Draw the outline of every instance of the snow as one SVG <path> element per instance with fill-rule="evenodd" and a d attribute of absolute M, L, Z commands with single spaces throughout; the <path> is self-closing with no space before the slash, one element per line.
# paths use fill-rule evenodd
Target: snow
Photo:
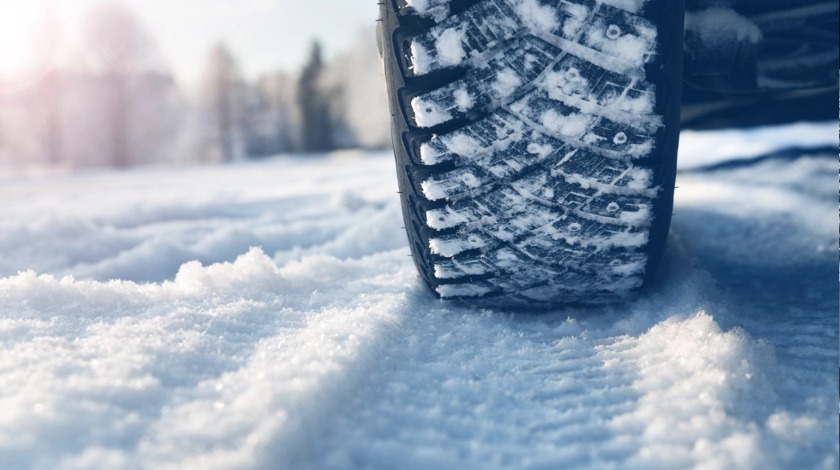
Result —
<path fill-rule="evenodd" d="M 573 39 L 581 28 L 585 25 L 589 10 L 586 6 L 572 3 L 566 3 L 561 5 L 561 10 L 569 16 L 564 22 L 562 30 L 563 36 L 567 39 Z"/>
<path fill-rule="evenodd" d="M 542 114 L 540 118 L 542 124 L 549 130 L 555 132 L 564 137 L 574 137 L 579 138 L 588 131 L 594 119 L 592 115 L 581 113 L 574 113 L 567 115 L 562 115 L 553 109 L 549 109 Z"/>
<path fill-rule="evenodd" d="M 480 248 L 487 245 L 486 241 L 475 235 L 464 237 L 456 235 L 430 239 L 430 244 L 431 252 L 435 254 L 439 254 L 450 258 L 457 254 L 467 250 Z"/>
<path fill-rule="evenodd" d="M 467 86 L 463 86 L 454 91 L 454 96 L 455 100 L 458 107 L 459 111 L 464 112 L 468 111 L 473 106 L 474 102 L 472 97 L 466 87 Z"/>
<path fill-rule="evenodd" d="M 685 27 L 687 31 L 697 34 L 703 44 L 708 44 L 710 48 L 720 48 L 722 43 L 726 41 L 735 41 L 756 44 L 760 43 L 763 36 L 758 26 L 749 19 L 740 15 L 730 8 L 710 8 L 703 10 L 687 12 L 685 16 Z"/>
<path fill-rule="evenodd" d="M 655 28 L 639 20 L 637 24 L 633 26 L 633 30 L 623 32 L 618 26 L 601 24 L 597 27 L 588 29 L 582 43 L 597 50 L 603 51 L 611 57 L 612 61 L 616 64 L 622 63 L 629 64 L 633 67 L 642 67 L 648 54 L 651 54 L 655 47 L 657 33 Z M 589 59 L 584 54 L 580 56 Z"/>
<path fill-rule="evenodd" d="M 431 17 L 436 20 L 439 21 L 445 18 L 449 12 L 449 4 L 450 0 L 406 0 L 406 5 L 410 7 L 422 15 Z"/>
<path fill-rule="evenodd" d="M 512 69 L 506 68 L 498 73 L 497 80 L 493 83 L 492 87 L 498 97 L 506 98 L 510 96 L 523 84 L 521 79 L 517 73 Z"/>
<path fill-rule="evenodd" d="M 556 7 L 543 5 L 537 0 L 514 0 L 512 3 L 519 18 L 522 22 L 530 31 L 547 33 L 555 29 L 560 25 L 556 13 Z"/>
<path fill-rule="evenodd" d="M 647 2 L 647 0 L 601 0 L 600 3 L 613 6 L 614 7 L 625 10 L 632 13 L 638 13 Z"/>
<path fill-rule="evenodd" d="M 829 121 L 817 123 L 798 123 L 782 126 L 760 127 L 742 130 L 738 129 L 717 131 L 713 133 L 693 131 L 682 131 L 680 138 L 680 166 L 686 169 L 716 164 L 734 159 L 754 157 L 788 147 L 840 147 L 837 122 Z M 711 134 L 714 138 L 710 139 Z"/>
<path fill-rule="evenodd" d="M 671 238 L 659 274 L 650 289 L 625 304 L 594 308 L 564 308 L 538 314 L 483 310 L 436 299 L 420 281 L 407 249 L 391 154 L 343 154 L 320 158 L 286 158 L 220 167 L 154 168 L 0 179 L 0 375 L 0 465 L 4 468 L 725 468 L 836 468 L 838 463 L 837 179 L 836 152 L 800 151 L 796 157 L 709 168 L 708 163 L 732 162 L 736 149 L 763 152 L 836 140 L 836 124 L 825 137 L 823 124 L 688 134 L 683 152 Z"/>
<path fill-rule="evenodd" d="M 516 18 L 509 18 L 494 9 L 477 13 L 483 15 L 480 25 L 467 21 L 462 25 L 457 25 L 458 21 L 452 18 L 433 27 L 427 35 L 422 35 L 411 40 L 410 50 L 413 74 L 424 75 L 436 69 L 459 66 L 469 57 L 475 58 L 482 55 L 475 44 L 469 44 L 468 37 L 493 37 L 508 38 L 522 35 L 522 29 L 568 53 L 612 72 L 643 78 L 643 67 L 648 58 L 656 52 L 657 27 L 644 19 L 628 15 L 624 18 L 626 30 L 615 24 L 607 24 L 604 18 L 590 18 L 588 7 L 576 4 L 551 6 L 542 4 L 537 0 L 506 0 L 514 10 Z M 644 4 L 644 0 L 611 0 L 604 3 L 632 12 L 636 11 Z M 489 41 L 486 45 L 492 52 L 495 41 Z M 564 13 L 563 25 L 558 17 L 558 13 Z M 501 83 L 500 91 L 506 89 L 505 83 Z M 411 7 L 417 10 L 419 3 Z"/>
<path fill-rule="evenodd" d="M 464 32 L 454 28 L 449 28 L 442 31 L 437 39 L 436 44 L 437 55 L 438 59 L 443 66 L 455 66 L 459 64 L 465 59 L 466 55 L 464 48 L 464 42 L 466 39 Z"/>
<path fill-rule="evenodd" d="M 423 99 L 419 97 L 412 98 L 411 104 L 415 121 L 418 126 L 428 128 L 450 120 L 453 116 L 444 108 L 440 104 L 433 101 Z"/>

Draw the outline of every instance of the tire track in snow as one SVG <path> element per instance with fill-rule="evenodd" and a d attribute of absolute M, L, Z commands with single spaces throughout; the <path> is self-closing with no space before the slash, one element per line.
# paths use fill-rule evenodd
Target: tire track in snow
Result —
<path fill-rule="evenodd" d="M 314 460 L 310 468 L 614 468 L 772 468 L 803 464 L 809 468 L 821 468 L 837 460 L 832 455 L 831 422 L 821 421 L 813 408 L 803 413 L 786 405 L 777 395 L 781 385 L 772 345 L 739 329 L 722 330 L 713 316 L 699 309 L 706 295 L 714 295 L 714 288 L 703 273 L 683 273 L 685 279 L 662 300 L 643 299 L 626 311 L 611 311 L 601 318 L 587 317 L 587 312 L 574 312 L 579 319 L 512 317 L 502 314 L 441 308 L 416 299 L 415 318 L 405 318 L 405 335 L 378 373 L 349 402 L 348 413 L 335 420 L 336 433 L 314 445 L 324 457 Z M 791 435 L 806 436 L 815 440 L 804 446 Z"/>
<path fill-rule="evenodd" d="M 325 259 L 302 261 L 306 276 L 320 276 L 325 271 L 344 277 L 351 271 L 362 274 L 363 289 L 355 291 L 352 284 L 345 294 L 331 299 L 315 294 L 311 300 L 317 313 L 306 315 L 305 325 L 300 328 L 281 328 L 275 335 L 261 340 L 247 362 L 241 367 L 189 391 L 190 399 L 173 407 L 154 424 L 138 447 L 138 454 L 152 467 L 174 463 L 181 468 L 296 468 L 312 457 L 310 444 L 328 430 L 331 416 L 343 406 L 344 398 L 364 381 L 367 371 L 374 368 L 378 357 L 393 341 L 405 300 L 399 292 L 415 273 L 398 268 L 406 254 L 402 251 L 379 255 L 368 264 Z M 373 279 L 383 266 L 393 267 L 399 281 L 377 282 Z M 185 444 L 195 449 L 186 456 L 182 450 Z M 313 279 L 296 279 L 302 286 L 311 283 Z M 349 298 L 357 295 L 364 297 L 354 304 Z M 299 267 L 289 266 L 283 271 L 295 271 Z M 205 412 L 210 406 L 216 409 L 211 415 Z M 370 264 L 377 267 L 377 272 L 370 273 Z"/>
<path fill-rule="evenodd" d="M 411 266 L 403 266 L 407 250 L 388 251 L 365 260 L 341 260 L 328 256 L 308 257 L 279 269 L 262 251 L 254 249 L 231 264 L 207 266 L 186 265 L 172 283 L 140 285 L 129 282 L 102 283 L 24 274 L 0 280 L 0 343 L 5 355 L 0 361 L 0 407 L 14 411 L 0 416 L 0 461 L 12 468 L 167 468 L 238 468 L 259 466 L 293 468 L 309 456 L 309 442 L 325 431 L 344 398 L 361 383 L 383 349 L 390 347 L 404 302 L 404 291 L 417 277 Z M 42 442 L 50 445 L 42 452 L 30 452 Z M 345 284 L 343 290 L 331 291 L 339 282 Z"/>
<path fill-rule="evenodd" d="M 410 468 L 681 468 L 698 466 L 713 468 L 835 468 L 837 461 L 837 420 L 824 418 L 836 412 L 836 295 L 833 278 L 822 273 L 824 265 L 836 266 L 834 258 L 818 248 L 835 238 L 832 226 L 817 215 L 834 210 L 830 191 L 818 191 L 816 200 L 779 184 L 781 177 L 811 181 L 819 188 L 834 177 L 833 171 L 802 164 L 747 175 L 751 181 L 763 181 L 764 191 L 745 197 L 745 182 L 715 175 L 714 182 L 728 186 L 718 206 L 693 202 L 697 194 L 709 199 L 707 179 L 685 179 L 674 234 L 659 281 L 650 292 L 621 310 L 592 311 L 572 310 L 545 317 L 510 317 L 499 313 L 467 311 L 416 298 L 417 317 L 406 319 L 407 334 L 369 386 L 357 393 L 347 414 L 336 419 L 336 433 L 317 448 L 326 454 L 311 467 Z M 780 221 L 788 236 L 771 233 L 767 242 L 750 244 L 759 237 L 750 232 L 756 220 Z M 751 290 L 737 283 L 750 279 L 738 262 L 755 265 L 758 258 L 771 265 Z M 739 212 L 741 223 L 733 224 L 719 210 Z M 795 240 L 788 249 L 771 255 L 777 244 Z M 766 286 L 787 283 L 788 289 L 768 291 Z M 775 205 L 755 200 L 768 194 Z M 727 194 L 738 194 L 739 202 L 734 204 Z"/>
<path fill-rule="evenodd" d="M 118 270 L 106 264 L 124 256 L 130 275 L 139 275 L 161 255 L 175 259 L 168 283 L 144 284 L 121 281 L 101 282 L 39 276 L 32 272 L 0 279 L 0 385 L 0 405 L 11 412 L 0 417 L 0 462 L 19 468 L 158 468 L 176 465 L 206 468 L 237 468 L 277 462 L 290 465 L 307 456 L 306 440 L 323 432 L 330 414 L 388 341 L 408 283 L 417 276 L 406 260 L 395 185 L 381 176 L 392 171 L 392 162 L 380 159 L 332 160 L 332 172 L 308 162 L 239 167 L 232 185 L 231 167 L 202 169 L 204 182 L 215 181 L 216 187 L 185 188 L 179 171 L 154 176 L 156 187 L 150 188 L 146 171 L 120 175 L 120 190 L 109 203 L 90 210 L 90 201 L 111 193 L 112 173 L 43 184 L 46 189 L 24 198 L 32 206 L 52 207 L 42 221 L 32 224 L 22 204 L 11 207 L 6 222 L 33 231 L 35 246 L 63 236 L 48 214 L 63 213 L 69 227 L 85 220 L 86 240 L 108 239 L 121 230 L 140 230 L 152 235 L 162 230 L 187 245 L 170 253 L 158 242 L 135 254 L 129 249 L 97 264 L 112 277 Z M 268 228 L 276 226 L 287 232 L 290 245 L 274 254 L 281 267 L 260 250 L 252 250 L 232 263 L 203 266 L 191 261 L 174 274 L 184 253 L 212 252 L 241 253 Z M 218 234 L 233 225 L 250 231 L 209 245 L 193 235 L 208 228 Z M 61 258 L 56 271 L 86 274 L 91 266 Z M 27 185 L 10 184 L 2 188 L 12 201 Z M 80 184 L 88 190 L 80 198 L 66 199 L 64 193 L 76 193 Z M 320 188 L 297 182 L 301 178 L 321 181 Z M 39 442 L 49 443 L 49 449 L 32 453 Z M 133 214 L 139 203 L 148 210 Z M 228 205 L 237 200 L 238 213 Z"/>
<path fill-rule="evenodd" d="M 434 300 L 421 286 L 406 250 L 390 248 L 404 244 L 391 188 L 369 182 L 392 180 L 392 162 L 385 160 L 365 167 L 366 179 L 345 181 L 351 163 L 330 168 L 304 165 L 303 174 L 325 173 L 320 181 L 334 181 L 335 204 L 313 205 L 328 220 L 344 208 L 361 207 L 349 229 L 327 241 L 333 257 L 304 249 L 270 257 L 254 251 L 236 263 L 206 266 L 190 263 L 171 282 L 154 284 L 62 280 L 26 273 L 0 279 L 0 409 L 11 410 L 0 414 L 0 460 L 37 468 L 200 466 L 220 468 L 276 468 L 285 464 L 303 468 L 558 468 L 669 468 L 692 465 L 725 468 L 837 468 L 835 231 L 823 214 L 836 211 L 836 163 L 771 166 L 735 179 L 717 175 L 682 181 L 674 233 L 660 278 L 647 294 L 624 306 L 593 310 L 569 309 L 541 316 L 484 312 Z M 46 198 L 19 198 L 20 218 L 45 204 Z M 147 188 L 131 196 L 142 199 L 155 190 Z M 289 196 L 305 189 L 288 187 Z M 292 170 L 283 181 L 296 180 Z M 277 184 L 272 177 L 258 184 Z"/>

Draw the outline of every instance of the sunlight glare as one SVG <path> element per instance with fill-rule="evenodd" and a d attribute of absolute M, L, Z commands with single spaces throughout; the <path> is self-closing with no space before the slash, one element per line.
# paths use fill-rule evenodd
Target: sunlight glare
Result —
<path fill-rule="evenodd" d="M 44 3 L 36 1 L 15 1 L 7 2 L 0 2 L 0 77 L 9 78 L 18 77 L 26 72 L 28 67 L 32 67 L 35 60 L 34 53 L 34 37 L 45 13 Z"/>

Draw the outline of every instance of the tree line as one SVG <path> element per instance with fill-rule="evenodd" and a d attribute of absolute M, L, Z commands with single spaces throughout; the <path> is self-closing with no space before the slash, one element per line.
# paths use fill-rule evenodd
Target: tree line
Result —
<path fill-rule="evenodd" d="M 387 109 L 372 30 L 360 33 L 359 39 L 341 54 L 326 62 L 320 43 L 312 41 L 305 64 L 296 74 L 278 70 L 251 80 L 243 76 L 236 54 L 223 42 L 209 50 L 200 82 L 192 90 L 180 86 L 167 68 L 151 38 L 134 15 L 120 4 L 108 3 L 93 9 L 87 19 L 84 39 L 87 56 L 76 61 L 74 67 L 45 67 L 37 79 L 22 85 L 0 83 L 0 163 L 16 165 L 38 164 L 67 166 L 109 165 L 119 167 L 150 163 L 203 162 L 223 162 L 283 154 L 324 152 L 341 148 L 381 148 L 390 145 Z M 60 38 L 46 39 L 44 57 Z"/>

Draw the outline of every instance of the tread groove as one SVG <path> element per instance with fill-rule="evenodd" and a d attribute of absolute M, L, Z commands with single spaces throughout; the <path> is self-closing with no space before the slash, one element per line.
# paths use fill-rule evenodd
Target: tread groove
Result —
<path fill-rule="evenodd" d="M 392 50 L 384 51 L 392 104 L 402 111 L 394 123 L 397 157 L 406 171 L 399 173 L 401 188 L 410 188 L 411 194 L 403 199 L 413 254 L 426 282 L 442 296 L 486 301 L 491 305 L 543 305 L 616 300 L 641 287 L 662 248 L 670 214 L 676 146 L 673 96 L 678 96 L 679 79 L 657 71 L 681 64 L 681 51 L 666 39 L 682 36 L 682 3 L 678 0 L 428 0 L 426 12 L 412 10 L 402 1 L 383 4 L 384 35 L 394 37 Z"/>

